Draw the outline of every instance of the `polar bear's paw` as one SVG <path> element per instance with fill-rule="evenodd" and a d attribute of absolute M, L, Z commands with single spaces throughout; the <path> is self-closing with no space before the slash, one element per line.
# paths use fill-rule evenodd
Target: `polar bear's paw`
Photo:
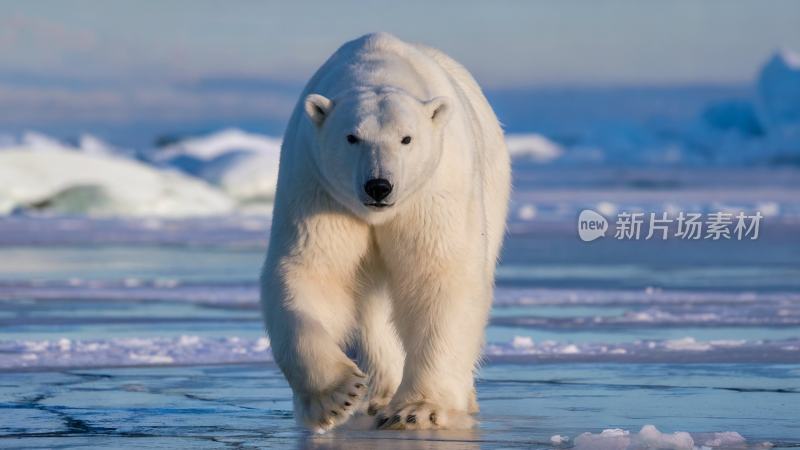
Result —
<path fill-rule="evenodd" d="M 369 400 L 368 407 L 366 411 L 368 415 L 373 416 L 377 415 L 379 413 L 385 412 L 393 397 L 396 388 L 396 384 L 387 386 L 380 387 L 380 377 L 370 377 L 372 391 L 369 396 Z"/>
<path fill-rule="evenodd" d="M 394 430 L 416 430 L 439 429 L 469 429 L 475 425 L 475 419 L 468 413 L 446 409 L 425 401 L 420 401 L 403 404 L 393 410 L 386 409 L 376 416 L 375 426 L 379 429 Z"/>
<path fill-rule="evenodd" d="M 369 416 L 374 416 L 382 412 L 386 413 L 385 409 L 391 401 L 391 397 L 382 398 L 378 398 L 372 397 L 370 399 L 368 407 L 366 411 Z"/>
<path fill-rule="evenodd" d="M 324 433 L 345 422 L 357 411 L 367 392 L 367 376 L 355 368 L 351 373 L 346 374 L 341 380 L 329 389 L 319 392 L 300 395 L 295 401 L 295 411 L 301 422 L 316 433 Z"/>

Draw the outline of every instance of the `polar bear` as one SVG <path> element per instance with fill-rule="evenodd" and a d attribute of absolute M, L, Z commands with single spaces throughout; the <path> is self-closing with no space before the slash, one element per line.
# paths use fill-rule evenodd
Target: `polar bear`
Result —
<path fill-rule="evenodd" d="M 261 283 L 262 307 L 274 357 L 293 390 L 295 414 L 298 422 L 320 433 L 346 422 L 358 410 L 374 414 L 377 428 L 406 429 L 471 428 L 477 408 L 473 376 L 479 359 L 492 298 L 495 266 L 504 233 L 510 189 L 510 161 L 499 122 L 479 87 L 467 70 L 438 50 L 404 41 L 385 33 L 375 33 L 350 41 L 337 50 L 310 79 L 291 117 L 282 145 L 271 235 Z"/>

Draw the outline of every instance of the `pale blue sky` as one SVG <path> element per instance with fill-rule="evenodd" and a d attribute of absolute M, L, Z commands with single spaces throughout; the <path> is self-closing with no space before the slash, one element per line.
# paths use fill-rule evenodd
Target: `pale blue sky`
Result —
<path fill-rule="evenodd" d="M 199 108 L 246 110 L 248 98 L 223 97 L 219 92 L 204 100 L 176 88 L 210 79 L 278 81 L 301 85 L 314 69 L 344 41 L 370 31 L 382 30 L 441 48 L 466 65 L 487 88 L 557 85 L 638 85 L 704 83 L 750 83 L 762 62 L 780 45 L 800 50 L 800 2 L 787 0 L 757 1 L 511 1 L 479 2 L 451 1 L 298 1 L 280 2 L 248 1 L 83 1 L 0 2 L 0 104 L 0 123 L 9 118 L 8 105 L 14 105 L 14 119 L 85 115 L 89 121 L 94 113 L 113 120 L 127 120 L 135 113 L 192 114 Z M 283 115 L 290 100 L 277 95 L 273 100 Z"/>

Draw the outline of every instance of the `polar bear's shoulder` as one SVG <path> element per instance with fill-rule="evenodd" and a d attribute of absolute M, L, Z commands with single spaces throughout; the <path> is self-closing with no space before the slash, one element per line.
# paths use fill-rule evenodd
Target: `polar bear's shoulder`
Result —
<path fill-rule="evenodd" d="M 466 92 L 470 98 L 482 98 L 483 94 L 481 89 L 469 72 L 459 63 L 440 50 L 422 44 L 406 42 L 388 32 L 376 32 L 364 35 L 349 42 L 342 46 L 337 52 L 338 59 L 349 59 L 356 55 L 367 53 L 393 54 L 406 60 L 417 66 L 435 66 L 440 69 L 457 85 Z"/>
<path fill-rule="evenodd" d="M 466 91 L 470 98 L 483 98 L 483 93 L 480 87 L 469 72 L 461 64 L 457 62 L 440 50 L 420 44 L 415 44 L 415 47 L 424 54 L 432 59 L 448 73 L 460 87 Z"/>
<path fill-rule="evenodd" d="M 389 33 L 383 32 L 374 32 L 357 38 L 342 45 L 329 60 L 329 66 L 334 67 L 348 64 L 355 60 L 365 59 L 372 60 L 376 58 L 385 59 L 399 59 L 414 64 L 434 64 L 433 60 L 414 44 L 408 43 Z"/>

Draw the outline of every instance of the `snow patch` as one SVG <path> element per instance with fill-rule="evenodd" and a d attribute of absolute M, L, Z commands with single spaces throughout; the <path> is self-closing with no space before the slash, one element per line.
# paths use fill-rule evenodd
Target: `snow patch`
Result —
<path fill-rule="evenodd" d="M 746 440 L 737 432 L 728 431 L 714 434 L 706 438 L 699 434 L 695 438 L 688 432 L 663 433 L 653 425 L 649 424 L 642 427 L 638 433 L 633 433 L 627 430 L 619 429 L 606 429 L 599 433 L 582 433 L 574 439 L 573 449 L 580 450 L 682 450 L 723 449 L 743 449 L 747 448 Z M 554 444 L 560 443 L 563 441 L 553 442 L 554 438 L 561 436 L 555 435 L 551 440 Z"/>
<path fill-rule="evenodd" d="M 532 204 L 525 204 L 520 207 L 517 213 L 517 215 L 521 220 L 525 221 L 529 221 L 534 220 L 538 212 L 536 206 Z"/>
<path fill-rule="evenodd" d="M 664 344 L 667 350 L 680 351 L 706 351 L 712 349 L 712 344 L 708 343 L 698 342 L 694 337 L 685 337 L 680 339 L 667 340 Z"/>
<path fill-rule="evenodd" d="M 535 346 L 533 339 L 530 337 L 515 336 L 511 342 L 511 347 L 515 349 L 519 349 L 532 348 Z"/>

